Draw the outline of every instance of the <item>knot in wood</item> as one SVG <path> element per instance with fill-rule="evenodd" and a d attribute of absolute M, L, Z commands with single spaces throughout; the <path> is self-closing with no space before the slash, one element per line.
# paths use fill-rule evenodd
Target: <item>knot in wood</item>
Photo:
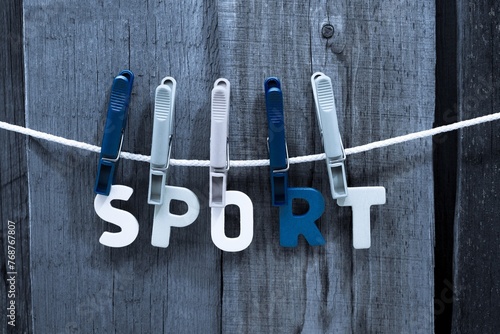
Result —
<path fill-rule="evenodd" d="M 321 31 L 323 38 L 327 38 L 327 39 L 331 38 L 334 34 L 334 27 L 333 25 L 328 23 L 323 25 Z"/>

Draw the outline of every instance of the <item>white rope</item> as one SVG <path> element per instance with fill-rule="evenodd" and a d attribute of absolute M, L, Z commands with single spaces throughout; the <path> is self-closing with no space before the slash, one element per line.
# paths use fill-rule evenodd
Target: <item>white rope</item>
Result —
<path fill-rule="evenodd" d="M 451 124 L 431 129 L 396 137 L 346 149 L 345 150 L 346 155 L 355 154 L 389 146 L 409 141 L 432 136 L 484 123 L 495 121 L 500 119 L 500 112 L 493 114 Z M 72 147 L 99 153 L 101 149 L 97 146 L 53 135 L 0 121 L 0 128 L 10 131 Z M 229 163 L 231 167 L 260 167 L 269 165 L 269 159 L 260 159 L 258 160 L 233 160 Z M 175 166 L 198 167 L 209 167 L 209 160 L 198 160 L 170 159 L 170 165 Z M 288 163 L 293 164 L 318 161 L 325 159 L 325 153 L 290 158 Z M 122 152 L 120 156 L 121 158 L 144 162 L 150 162 L 150 156 L 126 152 Z"/>
<path fill-rule="evenodd" d="M 38 131 L 19 126 L 4 122 L 0 122 L 0 128 L 10 131 L 15 132 L 26 135 L 32 137 L 41 139 L 53 142 L 68 146 L 86 150 L 98 153 L 100 153 L 100 147 L 93 145 L 73 140 L 68 139 L 61 137 Z"/>
<path fill-rule="evenodd" d="M 346 155 L 355 154 L 375 149 L 389 146 L 413 140 L 433 136 L 439 134 L 456 130 L 480 124 L 494 121 L 500 119 L 500 112 L 492 114 L 450 124 L 427 130 L 425 130 L 409 134 L 388 139 L 375 142 L 351 148 L 345 150 Z"/>

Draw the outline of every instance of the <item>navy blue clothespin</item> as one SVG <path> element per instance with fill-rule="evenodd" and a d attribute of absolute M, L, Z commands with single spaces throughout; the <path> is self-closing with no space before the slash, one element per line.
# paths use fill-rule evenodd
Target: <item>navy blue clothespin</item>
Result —
<path fill-rule="evenodd" d="M 118 162 L 122 147 L 124 131 L 127 119 L 127 114 L 132 88 L 134 76 L 132 72 L 128 70 L 123 70 L 119 75 L 114 78 L 109 101 L 107 115 L 101 149 L 95 186 L 94 193 L 108 196 L 113 182 L 116 163 Z"/>
<path fill-rule="evenodd" d="M 266 79 L 264 84 L 269 133 L 268 142 L 268 147 L 270 159 L 271 186 L 272 196 L 272 206 L 283 206 L 288 204 L 287 192 L 288 184 L 288 172 L 289 166 L 288 151 L 285 136 L 284 120 L 283 101 L 283 96 L 279 79 L 271 77 Z"/>

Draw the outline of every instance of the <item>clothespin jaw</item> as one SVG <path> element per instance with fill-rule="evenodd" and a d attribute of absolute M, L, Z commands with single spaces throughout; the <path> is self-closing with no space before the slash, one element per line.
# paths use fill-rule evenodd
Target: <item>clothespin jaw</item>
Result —
<path fill-rule="evenodd" d="M 128 109 L 133 83 L 134 76 L 132 72 L 128 70 L 123 70 L 119 75 L 114 78 L 109 101 L 107 115 L 101 149 L 95 186 L 94 193 L 108 196 L 114 179 L 115 168 L 121 152 L 123 141 L 124 130 L 126 125 Z"/>
<path fill-rule="evenodd" d="M 339 199 L 347 196 L 347 186 L 345 166 L 345 153 L 340 134 L 334 97 L 331 79 L 327 76 L 320 72 L 317 72 L 312 75 L 311 80 L 317 115 L 319 125 L 326 157 L 326 161 L 331 191 L 333 199 Z"/>
<path fill-rule="evenodd" d="M 163 204 L 164 193 L 169 165 L 172 143 L 174 125 L 174 121 L 176 82 L 174 78 L 170 77 L 165 77 L 156 89 L 155 94 L 154 117 L 153 125 L 152 144 L 150 166 L 148 199 L 148 203 L 154 205 L 159 205 Z"/>
<path fill-rule="evenodd" d="M 288 201 L 287 195 L 288 181 L 288 172 L 289 166 L 288 151 L 285 136 L 283 101 L 283 97 L 280 80 L 274 77 L 268 77 L 264 84 L 269 135 L 268 140 L 268 147 L 270 159 L 271 186 L 272 196 L 272 206 L 279 206 L 287 205 Z"/>
<path fill-rule="evenodd" d="M 226 207 L 227 172 L 230 166 L 228 141 L 229 121 L 230 84 L 227 79 L 220 78 L 214 83 L 214 87 L 212 91 L 211 110 L 211 125 L 210 148 L 210 176 L 209 207 Z"/>

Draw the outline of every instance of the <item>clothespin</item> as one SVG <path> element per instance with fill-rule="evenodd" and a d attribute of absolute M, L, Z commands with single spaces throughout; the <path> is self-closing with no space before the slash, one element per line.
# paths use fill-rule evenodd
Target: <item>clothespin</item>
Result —
<path fill-rule="evenodd" d="M 222 208 L 226 206 L 227 173 L 230 165 L 228 139 L 229 121 L 230 82 L 226 79 L 221 78 L 214 83 L 214 87 L 212 91 L 211 112 L 211 125 L 210 148 L 210 176 L 209 207 L 220 207 Z"/>
<path fill-rule="evenodd" d="M 347 196 L 348 192 L 345 167 L 345 153 L 340 134 L 331 79 L 327 76 L 320 72 L 317 72 L 312 75 L 311 80 L 317 115 L 319 125 L 326 157 L 326 161 L 331 191 L 333 199 L 339 199 Z"/>
<path fill-rule="evenodd" d="M 338 123 L 331 79 L 321 72 L 317 72 L 312 75 L 311 80 L 319 125 L 326 156 L 326 160 L 332 196 L 337 202 L 339 206 L 352 206 L 353 234 L 353 247 L 356 249 L 365 249 L 370 248 L 371 244 L 370 209 L 372 205 L 380 205 L 385 204 L 386 200 L 385 187 L 347 187 L 345 167 L 345 153 L 340 134 Z"/>
<path fill-rule="evenodd" d="M 152 141 L 148 198 L 148 204 L 159 205 L 163 204 L 164 193 L 169 165 L 172 143 L 174 124 L 174 110 L 175 104 L 176 82 L 174 78 L 170 77 L 165 77 L 155 91 L 155 102 Z"/>
<path fill-rule="evenodd" d="M 227 173 L 230 166 L 228 141 L 229 123 L 230 82 L 227 79 L 221 78 L 215 81 L 212 91 L 211 110 L 210 160 L 210 171 L 209 204 L 211 208 L 211 236 L 214 243 L 219 249 L 230 252 L 235 252 L 243 250 L 249 246 L 253 238 L 253 205 L 251 199 L 244 193 L 237 191 L 227 191 Z M 240 210 L 240 233 L 238 237 L 227 237 L 225 233 L 225 207 L 228 205 L 236 205 Z"/>
<path fill-rule="evenodd" d="M 102 143 L 95 186 L 95 193 L 108 196 L 113 182 L 115 168 L 121 152 L 123 141 L 124 131 L 126 124 L 128 107 L 132 89 L 134 76 L 132 72 L 128 70 L 123 70 L 114 80 L 112 86 L 108 107 L 107 116 Z"/>
<path fill-rule="evenodd" d="M 268 125 L 269 130 L 268 145 L 270 160 L 271 186 L 272 196 L 272 206 L 279 206 L 287 205 L 288 201 L 287 195 L 289 162 L 288 151 L 285 136 L 284 120 L 283 101 L 283 96 L 279 79 L 271 77 L 266 79 L 264 84 Z"/>

